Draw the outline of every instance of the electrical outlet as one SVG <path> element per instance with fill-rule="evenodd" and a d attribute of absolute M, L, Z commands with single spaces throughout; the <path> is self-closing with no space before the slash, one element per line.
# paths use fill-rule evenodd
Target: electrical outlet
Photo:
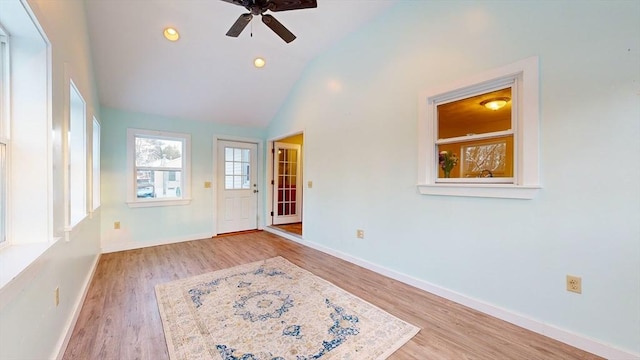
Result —
<path fill-rule="evenodd" d="M 357 232 L 357 238 L 362 239 L 364 239 L 364 230 L 360 229 L 358 229 Z"/>
<path fill-rule="evenodd" d="M 118 221 L 116 222 L 114 222 L 114 229 L 116 229 L 116 230 L 120 229 L 120 222 Z"/>
<path fill-rule="evenodd" d="M 580 294 L 582 293 L 581 279 L 582 278 L 577 276 L 567 275 L 566 278 L 566 290 L 572 292 Z"/>
<path fill-rule="evenodd" d="M 308 181 L 308 188 L 312 188 L 313 186 L 313 181 Z"/>
<path fill-rule="evenodd" d="M 54 301 L 56 308 L 59 304 L 60 300 L 60 292 L 59 287 L 56 287 L 55 291 L 54 289 Z"/>

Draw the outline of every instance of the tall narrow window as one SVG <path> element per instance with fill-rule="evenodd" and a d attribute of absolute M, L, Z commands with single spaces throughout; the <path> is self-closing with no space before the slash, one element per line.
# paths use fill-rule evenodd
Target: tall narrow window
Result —
<path fill-rule="evenodd" d="M 80 222 L 87 214 L 86 190 L 87 184 L 86 139 L 86 104 L 72 80 L 70 83 L 70 101 L 68 142 L 69 164 L 68 174 L 69 178 L 69 225 L 73 226 Z"/>
<path fill-rule="evenodd" d="M 93 120 L 92 157 L 92 206 L 93 210 L 97 209 L 101 203 L 101 186 L 100 175 L 101 177 L 100 168 L 100 155 L 101 157 L 100 148 L 101 126 L 97 119 L 94 116 Z"/>
<path fill-rule="evenodd" d="M 51 167 L 59 160 L 53 157 L 54 143 L 66 138 L 57 127 L 53 127 L 50 114 L 51 104 L 51 50 L 50 45 L 27 1 L 0 0 L 0 219 L 0 240 L 0 263 L 12 265 L 2 267 L 0 274 L 0 288 L 5 285 L 21 273 L 54 243 L 53 239 L 62 235 L 61 228 L 67 226 L 68 212 L 53 210 L 53 177 L 59 169 L 61 178 L 67 176 L 67 157 L 65 152 L 64 166 Z M 65 132 L 67 128 L 69 95 L 65 87 L 64 92 Z M 65 189 L 64 201 L 69 200 Z M 67 144 L 60 144 L 66 149 Z"/>
<path fill-rule="evenodd" d="M 128 153 L 130 168 L 129 176 L 130 182 L 130 187 L 128 191 L 128 202 L 130 206 L 154 206 L 186 204 L 189 200 L 190 192 L 189 174 L 190 158 L 190 135 L 173 133 L 146 130 L 128 129 Z"/>
<path fill-rule="evenodd" d="M 7 173 L 6 158 L 7 160 L 6 151 L 6 143 L 0 143 L 0 246 L 7 243 L 7 190 Z"/>
<path fill-rule="evenodd" d="M 8 177 L 7 168 L 8 127 L 9 115 L 8 107 L 9 103 L 9 83 L 8 79 L 9 75 L 9 58 L 7 37 L 1 25 L 0 28 L 0 247 L 8 243 L 7 238 L 7 181 Z"/>

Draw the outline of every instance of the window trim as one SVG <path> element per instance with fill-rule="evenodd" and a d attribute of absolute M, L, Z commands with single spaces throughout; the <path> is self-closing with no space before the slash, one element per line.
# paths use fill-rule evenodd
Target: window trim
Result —
<path fill-rule="evenodd" d="M 10 86 L 10 109 L 5 115 L 5 136 L 10 146 L 7 161 L 8 173 L 7 186 L 8 192 L 7 225 L 9 244 L 0 248 L 0 290 L 10 298 L 24 289 L 16 280 L 19 276 L 26 280 L 39 270 L 32 265 L 42 260 L 46 251 L 61 240 L 65 225 L 64 204 L 61 211 L 54 212 L 54 165 L 59 161 L 60 175 L 64 173 L 62 166 L 64 151 L 59 158 L 53 158 L 56 146 L 62 147 L 63 130 L 53 127 L 52 92 L 52 45 L 27 1 L 7 1 L 0 12 L 0 18 L 9 47 L 9 62 L 5 64 Z M 5 304 L 0 297 L 0 308 Z M 41 199 L 33 204 L 33 198 Z M 17 63 L 25 66 L 10 66 Z"/>
<path fill-rule="evenodd" d="M 532 57 L 439 87 L 421 92 L 419 96 L 418 147 L 418 189 L 420 194 L 433 195 L 521 199 L 533 199 L 541 188 L 539 176 L 539 94 L 538 57 Z M 436 145 L 436 115 L 435 102 L 465 98 L 493 88 L 511 80 L 516 79 L 512 89 L 516 92 L 517 103 L 514 113 L 516 118 L 513 124 L 514 136 L 514 182 L 508 184 L 476 182 L 472 183 L 458 182 L 454 183 L 438 181 Z"/>
<path fill-rule="evenodd" d="M 144 207 L 173 206 L 188 205 L 191 201 L 191 184 L 190 180 L 191 170 L 191 135 L 184 133 L 178 133 L 154 130 L 127 128 L 127 205 L 132 208 Z M 135 140 L 136 136 L 154 137 L 175 140 L 179 140 L 184 142 L 183 158 L 184 156 L 182 171 L 183 173 L 181 181 L 182 187 L 182 199 L 177 199 L 147 198 L 141 199 L 137 198 L 136 193 L 135 154 Z M 162 169 L 165 170 L 173 170 L 171 169 Z"/>
<path fill-rule="evenodd" d="M 96 211 L 101 205 L 101 158 L 100 160 L 101 152 L 101 125 L 95 115 L 92 118 L 92 142 L 91 165 L 91 204 L 90 208 L 92 213 Z"/>
<path fill-rule="evenodd" d="M 69 232 L 88 217 L 89 213 L 87 204 L 88 194 L 88 190 L 87 181 L 88 177 L 87 154 L 87 104 L 78 87 L 70 76 L 68 82 L 69 86 L 67 91 L 69 98 L 65 105 L 69 107 L 68 112 L 65 135 L 64 150 L 66 153 L 66 164 L 65 169 L 67 182 L 65 186 L 67 190 L 66 203 L 67 201 L 66 217 L 67 215 L 65 230 Z M 73 138 L 75 136 L 73 119 L 77 119 L 73 116 L 74 103 L 71 95 L 74 91 L 82 106 L 82 113 L 80 118 L 80 122 L 74 125 L 82 125 L 75 129 L 80 131 L 82 138 L 80 149 L 74 147 Z M 77 173 L 82 173 L 81 189 L 74 185 L 72 178 L 76 178 Z M 73 206 L 78 206 L 74 200 L 78 200 L 77 196 L 81 196 L 81 208 L 76 208 Z M 76 154 L 81 158 L 74 161 L 74 154 Z M 80 164 L 82 168 L 74 168 Z M 80 215 L 75 219 L 74 215 Z"/>
<path fill-rule="evenodd" d="M 2 223 L 2 230 L 0 234 L 0 249 L 12 245 L 9 226 L 10 224 L 10 190 L 9 180 L 11 177 L 10 171 L 11 145 L 9 137 L 10 107 L 10 49 L 9 38 L 5 29 L 0 24 L 0 144 L 4 145 L 4 172 L 0 171 L 0 174 L 4 173 L 4 179 L 0 181 L 0 191 L 1 195 L 0 200 L 4 203 L 0 204 L 1 211 L 0 220 Z"/>

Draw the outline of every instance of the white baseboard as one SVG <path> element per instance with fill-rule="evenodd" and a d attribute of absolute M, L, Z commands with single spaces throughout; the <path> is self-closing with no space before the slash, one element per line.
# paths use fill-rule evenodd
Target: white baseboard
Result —
<path fill-rule="evenodd" d="M 51 358 L 61 360 L 63 357 L 69 342 L 78 319 L 92 281 L 100 258 L 100 253 L 95 258 L 90 272 L 87 275 L 83 284 L 83 289 L 80 295 L 75 301 L 73 315 L 68 321 L 65 327 L 64 336 L 60 338 L 57 347 L 57 356 Z"/>
<path fill-rule="evenodd" d="M 161 239 L 151 242 L 140 243 L 127 241 L 128 242 L 110 242 L 102 245 L 102 253 L 109 253 L 143 248 L 176 243 L 197 240 L 210 238 L 212 237 L 212 233 L 204 233 L 200 234 L 194 234 L 172 238 Z"/>
<path fill-rule="evenodd" d="M 447 299 L 529 330 L 605 358 L 613 360 L 635 360 L 640 359 L 640 354 L 636 354 L 602 343 L 597 340 L 548 324 L 513 311 L 495 306 L 491 304 L 413 277 L 381 266 L 313 242 L 308 241 L 270 227 L 265 227 L 264 231 L 267 231 L 341 259 L 401 282 Z"/>

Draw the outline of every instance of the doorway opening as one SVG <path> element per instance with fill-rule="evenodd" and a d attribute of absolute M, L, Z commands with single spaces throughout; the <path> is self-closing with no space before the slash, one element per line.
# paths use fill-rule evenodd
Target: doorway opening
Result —
<path fill-rule="evenodd" d="M 271 143 L 271 190 L 271 219 L 270 226 L 281 231 L 297 236 L 302 237 L 303 231 L 303 166 L 303 152 L 304 138 L 302 133 L 300 133 L 276 140 Z"/>

